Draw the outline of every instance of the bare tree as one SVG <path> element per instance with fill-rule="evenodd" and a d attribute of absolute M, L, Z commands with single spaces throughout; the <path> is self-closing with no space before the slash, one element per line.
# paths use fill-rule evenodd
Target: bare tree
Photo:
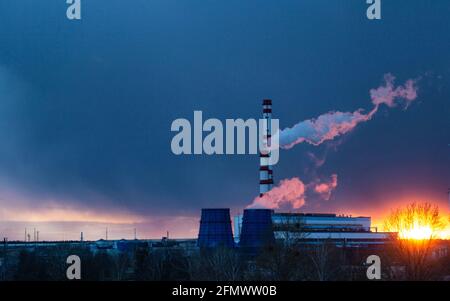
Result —
<path fill-rule="evenodd" d="M 334 243 L 329 240 L 325 241 L 318 241 L 317 243 L 310 246 L 308 252 L 309 257 L 312 263 L 313 270 L 315 275 L 314 280 L 323 281 L 337 280 L 343 276 L 341 272 L 345 261 L 342 250 L 337 247 Z"/>
<path fill-rule="evenodd" d="M 315 269 L 316 274 L 317 276 L 317 280 L 322 281 L 328 280 L 327 279 L 327 267 L 329 264 L 330 258 L 330 247 L 328 243 L 320 242 L 318 244 L 314 246 L 309 254 L 311 260 Z"/>
<path fill-rule="evenodd" d="M 398 279 L 398 272 L 400 272 L 406 280 L 426 280 L 431 279 L 433 271 L 433 260 L 431 254 L 433 248 L 436 241 L 435 238 L 436 234 L 443 226 L 438 207 L 427 203 L 412 203 L 403 208 L 399 208 L 392 212 L 385 221 L 385 229 L 395 233 L 392 237 L 392 242 L 390 250 L 391 255 L 397 263 L 394 267 Z"/>
<path fill-rule="evenodd" d="M 131 261 L 127 253 L 120 253 L 112 256 L 112 259 L 114 263 L 115 271 L 115 280 L 120 281 L 126 280 L 126 275 L 131 265 Z"/>
<path fill-rule="evenodd" d="M 202 261 L 199 252 L 195 252 L 195 253 L 188 254 L 190 255 L 185 254 L 185 258 L 184 265 L 177 267 L 183 271 L 186 271 L 189 277 L 189 280 L 201 280 L 203 279 L 201 269 L 202 271 Z"/>
<path fill-rule="evenodd" d="M 241 262 L 239 257 L 236 251 L 232 249 L 224 247 L 216 249 L 206 257 L 207 266 L 210 270 L 214 280 L 222 280 L 235 281 L 241 279 Z"/>
<path fill-rule="evenodd" d="M 266 247 L 254 262 L 253 267 L 251 264 L 246 277 L 251 280 L 286 281 L 292 281 L 305 280 L 309 271 L 308 260 L 306 253 L 302 246 L 299 244 L 294 243 L 288 244 L 279 241 L 274 245 Z"/>

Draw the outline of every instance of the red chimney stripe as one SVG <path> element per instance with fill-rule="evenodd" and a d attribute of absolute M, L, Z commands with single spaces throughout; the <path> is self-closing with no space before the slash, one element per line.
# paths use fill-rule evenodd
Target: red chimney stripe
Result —
<path fill-rule="evenodd" d="M 273 184 L 273 180 L 271 179 L 267 179 L 269 180 L 260 180 L 260 184 Z"/>

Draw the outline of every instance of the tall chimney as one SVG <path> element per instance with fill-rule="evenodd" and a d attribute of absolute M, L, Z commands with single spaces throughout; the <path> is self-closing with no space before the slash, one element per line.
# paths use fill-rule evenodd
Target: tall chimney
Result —
<path fill-rule="evenodd" d="M 264 193 L 270 191 L 273 185 L 273 173 L 272 168 L 270 164 L 270 159 L 271 153 L 269 152 L 266 154 L 260 153 L 260 197 L 262 197 Z M 268 99 L 263 99 L 263 117 L 267 122 L 267 127 L 266 132 L 262 134 L 263 144 L 269 146 L 270 146 L 271 142 L 271 129 L 272 107 L 272 100 Z"/>

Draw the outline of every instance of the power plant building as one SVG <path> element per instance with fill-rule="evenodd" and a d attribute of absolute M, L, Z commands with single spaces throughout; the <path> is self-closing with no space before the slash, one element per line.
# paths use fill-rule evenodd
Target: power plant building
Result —
<path fill-rule="evenodd" d="M 272 212 L 272 224 L 274 236 L 276 240 L 295 240 L 301 243 L 317 243 L 323 241 L 328 241 L 333 242 L 339 245 L 355 246 L 383 244 L 390 239 L 390 233 L 378 232 L 376 228 L 371 227 L 371 217 L 355 217 L 332 214 L 298 213 L 280 213 Z M 241 239 L 243 215 L 238 215 L 234 217 L 234 237 L 237 242 Z"/>
<path fill-rule="evenodd" d="M 245 252 L 253 254 L 266 245 L 271 244 L 278 240 L 286 241 L 293 240 L 300 243 L 313 244 L 331 242 L 339 246 L 344 245 L 352 247 L 362 247 L 383 244 L 390 239 L 391 233 L 381 233 L 371 226 L 371 217 L 355 217 L 332 214 L 312 213 L 286 213 L 276 212 L 271 209 L 245 209 L 242 215 L 236 215 L 233 220 L 234 234 L 234 242 L 231 232 L 231 225 L 229 213 L 229 209 L 203 209 L 198 240 L 198 247 L 214 247 L 219 245 L 230 246 L 237 246 Z M 273 188 L 273 168 L 271 164 L 271 151 L 264 152 L 260 151 L 259 181 L 259 196 L 262 197 Z M 260 137 L 264 146 L 271 146 L 272 99 L 263 99 L 263 117 L 268 126 Z"/>

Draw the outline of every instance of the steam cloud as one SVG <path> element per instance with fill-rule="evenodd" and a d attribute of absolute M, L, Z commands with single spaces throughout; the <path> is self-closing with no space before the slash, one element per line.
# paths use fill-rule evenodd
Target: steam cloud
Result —
<path fill-rule="evenodd" d="M 390 73 L 384 75 L 385 85 L 375 89 L 371 89 L 370 92 L 372 102 L 377 109 L 379 105 L 384 104 L 390 107 L 394 107 L 398 104 L 395 100 L 399 99 L 403 99 L 405 102 L 407 108 L 411 102 L 417 98 L 417 91 L 416 84 L 417 80 L 410 79 L 405 82 L 404 86 L 399 86 L 396 88 L 394 87 L 395 77 Z"/>
<path fill-rule="evenodd" d="M 330 181 L 322 183 L 315 184 L 314 189 L 315 192 L 321 195 L 324 200 L 329 200 L 331 196 L 332 191 L 336 188 L 338 183 L 338 179 L 337 174 L 333 174 L 331 177 Z"/>
<path fill-rule="evenodd" d="M 364 109 L 358 109 L 353 112 L 347 112 L 333 111 L 324 114 L 315 119 L 311 119 L 300 122 L 291 128 L 287 128 L 280 132 L 279 142 L 280 148 L 289 149 L 300 143 L 306 142 L 312 145 L 317 146 L 325 142 L 347 133 L 354 129 L 358 124 L 368 121 L 377 113 L 380 105 L 384 104 L 390 108 L 395 107 L 401 103 L 405 109 L 417 98 L 417 80 L 409 79 L 403 85 L 395 87 L 395 77 L 389 73 L 384 75 L 384 85 L 370 90 L 370 96 L 373 107 L 369 112 L 365 113 Z M 284 207 L 290 207 L 293 209 L 298 209 L 304 206 L 306 202 L 306 194 L 309 192 L 315 193 L 325 200 L 329 200 L 332 192 L 338 186 L 338 178 L 337 174 L 333 174 L 329 180 L 322 182 L 317 180 L 305 185 L 298 177 L 281 180 L 279 184 L 261 197 L 254 198 L 252 204 L 246 208 L 257 208 L 278 209 Z M 324 164 L 324 159 L 319 159 L 311 154 L 317 168 Z"/>
<path fill-rule="evenodd" d="M 333 174 L 330 180 L 325 182 L 316 181 L 309 184 L 305 184 L 297 177 L 281 180 L 279 184 L 261 197 L 258 197 L 254 199 L 252 204 L 246 208 L 258 209 L 256 208 L 277 209 L 282 208 L 299 209 L 305 205 L 306 201 L 306 192 L 311 191 L 317 194 L 325 200 L 329 200 L 332 192 L 337 186 L 337 175 Z"/>
<path fill-rule="evenodd" d="M 299 209 L 301 207 L 305 204 L 305 185 L 299 178 L 295 177 L 294 178 L 281 180 L 280 184 L 272 189 L 261 197 L 255 198 L 252 204 L 247 208 L 258 208 L 277 209 L 284 206 L 288 205 L 295 209 Z"/>
<path fill-rule="evenodd" d="M 417 98 L 417 93 L 416 80 L 408 79 L 403 86 L 394 87 L 395 77 L 391 74 L 384 75 L 384 85 L 370 91 L 370 95 L 374 108 L 369 112 L 365 114 L 363 109 L 359 109 L 353 112 L 347 112 L 333 111 L 324 114 L 315 119 L 311 119 L 303 121 L 295 125 L 291 128 L 284 129 L 280 134 L 280 146 L 285 149 L 289 149 L 298 144 L 305 142 L 317 146 L 328 140 L 332 140 L 336 137 L 349 132 L 353 129 L 360 123 L 370 120 L 377 111 L 380 105 L 384 104 L 389 107 L 396 107 L 402 100 L 406 109 L 411 102 Z"/>

